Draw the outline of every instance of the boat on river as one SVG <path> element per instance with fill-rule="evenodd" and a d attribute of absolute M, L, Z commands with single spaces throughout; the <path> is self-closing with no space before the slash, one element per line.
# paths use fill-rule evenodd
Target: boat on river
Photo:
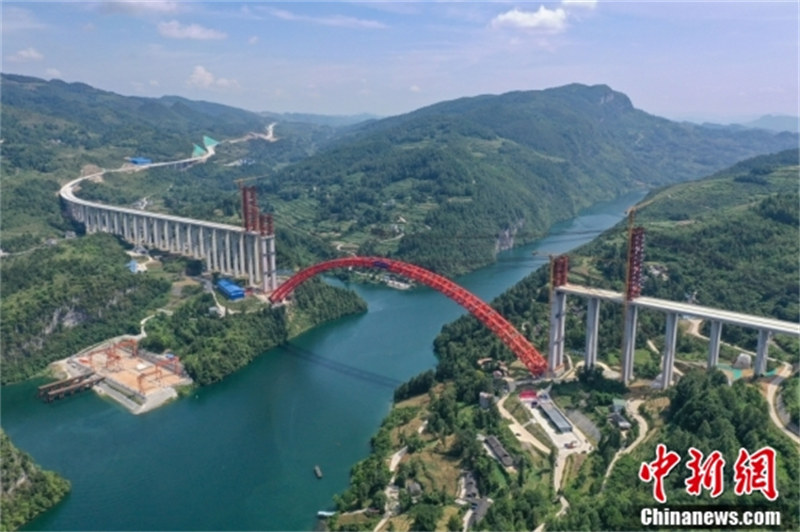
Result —
<path fill-rule="evenodd" d="M 314 469 L 314 473 L 318 479 L 321 479 L 323 476 L 322 472 L 319 466 L 315 464 Z"/>

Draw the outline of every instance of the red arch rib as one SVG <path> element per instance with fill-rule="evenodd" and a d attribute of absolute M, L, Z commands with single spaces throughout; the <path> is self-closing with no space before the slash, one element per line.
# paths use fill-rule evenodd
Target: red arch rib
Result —
<path fill-rule="evenodd" d="M 353 267 L 376 269 L 380 269 L 418 281 L 444 294 L 465 308 L 490 329 L 525 365 L 533 375 L 541 375 L 546 371 L 547 363 L 534 346 L 501 315 L 486 303 L 470 292 L 446 278 L 421 267 L 395 260 L 378 257 L 345 257 L 319 263 L 300 271 L 277 288 L 270 296 L 270 301 L 274 303 L 282 301 L 298 286 L 310 278 L 328 270 Z"/>

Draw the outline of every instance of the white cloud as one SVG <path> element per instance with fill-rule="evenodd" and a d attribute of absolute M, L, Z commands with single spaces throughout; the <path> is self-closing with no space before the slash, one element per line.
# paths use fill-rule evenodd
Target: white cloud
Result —
<path fill-rule="evenodd" d="M 160 34 L 165 37 L 176 39 L 214 40 L 218 40 L 227 38 L 227 34 L 213 29 L 206 28 L 197 24 L 183 25 L 173 19 L 172 21 L 159 23 L 158 28 Z"/>
<path fill-rule="evenodd" d="M 51 78 L 58 78 L 62 77 L 62 73 L 57 69 L 55 68 L 47 68 L 45 71 L 46 75 L 50 77 Z"/>
<path fill-rule="evenodd" d="M 189 76 L 188 84 L 193 86 L 206 88 L 212 86 L 215 80 L 214 75 L 202 66 L 195 66 L 190 78 Z"/>
<path fill-rule="evenodd" d="M 270 15 L 283 20 L 305 22 L 320 25 L 356 29 L 384 29 L 388 27 L 379 21 L 339 15 L 334 15 L 322 17 L 318 17 L 299 15 L 283 9 L 265 8 Z"/>
<path fill-rule="evenodd" d="M 412 85 L 409 89 L 410 91 L 414 93 L 418 93 L 421 92 L 421 88 L 417 85 Z"/>
<path fill-rule="evenodd" d="M 238 88 L 239 84 L 237 80 L 233 79 L 221 78 L 217 78 L 214 85 L 224 88 Z"/>
<path fill-rule="evenodd" d="M 158 81 L 153 79 L 154 80 L 150 80 L 149 83 L 150 86 L 155 87 L 159 86 L 160 84 Z"/>
<path fill-rule="evenodd" d="M 257 44 L 259 41 L 259 37 L 257 36 L 251 36 L 248 40 L 248 44 L 253 45 Z"/>
<path fill-rule="evenodd" d="M 563 8 L 549 9 L 544 6 L 540 6 L 536 12 L 522 11 L 516 8 L 497 16 L 492 20 L 491 25 L 496 28 L 503 27 L 507 27 L 537 30 L 549 33 L 558 33 L 566 30 L 567 20 L 567 13 Z"/>
<path fill-rule="evenodd" d="M 187 81 L 188 85 L 200 88 L 212 88 L 216 87 L 224 89 L 236 88 L 240 87 L 238 81 L 234 79 L 222 78 L 217 78 L 209 71 L 204 67 L 200 65 L 195 66 L 192 73 Z"/>
<path fill-rule="evenodd" d="M 7 57 L 8 61 L 13 62 L 18 62 L 20 63 L 25 62 L 40 61 L 44 59 L 44 56 L 39 51 L 32 47 L 31 47 L 17 51 L 14 55 Z"/>

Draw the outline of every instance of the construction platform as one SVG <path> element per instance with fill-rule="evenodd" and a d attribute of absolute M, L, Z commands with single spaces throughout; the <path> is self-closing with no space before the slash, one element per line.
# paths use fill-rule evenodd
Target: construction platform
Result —
<path fill-rule="evenodd" d="M 157 407 L 178 396 L 175 387 L 189 385 L 193 382 L 188 376 L 178 358 L 172 356 L 168 357 L 139 350 L 135 340 L 122 338 L 103 343 L 54 364 L 68 377 L 61 381 L 40 387 L 40 396 L 45 400 L 64 397 L 69 392 L 92 388 L 101 395 L 107 396 L 120 403 L 135 414 L 143 413 Z"/>

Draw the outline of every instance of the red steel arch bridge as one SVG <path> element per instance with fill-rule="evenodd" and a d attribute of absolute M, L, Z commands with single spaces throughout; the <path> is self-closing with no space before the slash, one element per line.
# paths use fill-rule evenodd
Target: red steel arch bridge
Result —
<path fill-rule="evenodd" d="M 525 365 L 533 375 L 541 375 L 547 371 L 547 362 L 544 358 L 513 325 L 485 302 L 467 290 L 446 278 L 421 267 L 400 261 L 379 257 L 364 257 L 354 256 L 335 259 L 316 264 L 300 271 L 278 287 L 269 297 L 271 303 L 278 303 L 285 300 L 296 287 L 312 277 L 329 270 L 352 267 L 382 270 L 420 282 L 442 293 L 461 305 L 491 330 Z"/>

